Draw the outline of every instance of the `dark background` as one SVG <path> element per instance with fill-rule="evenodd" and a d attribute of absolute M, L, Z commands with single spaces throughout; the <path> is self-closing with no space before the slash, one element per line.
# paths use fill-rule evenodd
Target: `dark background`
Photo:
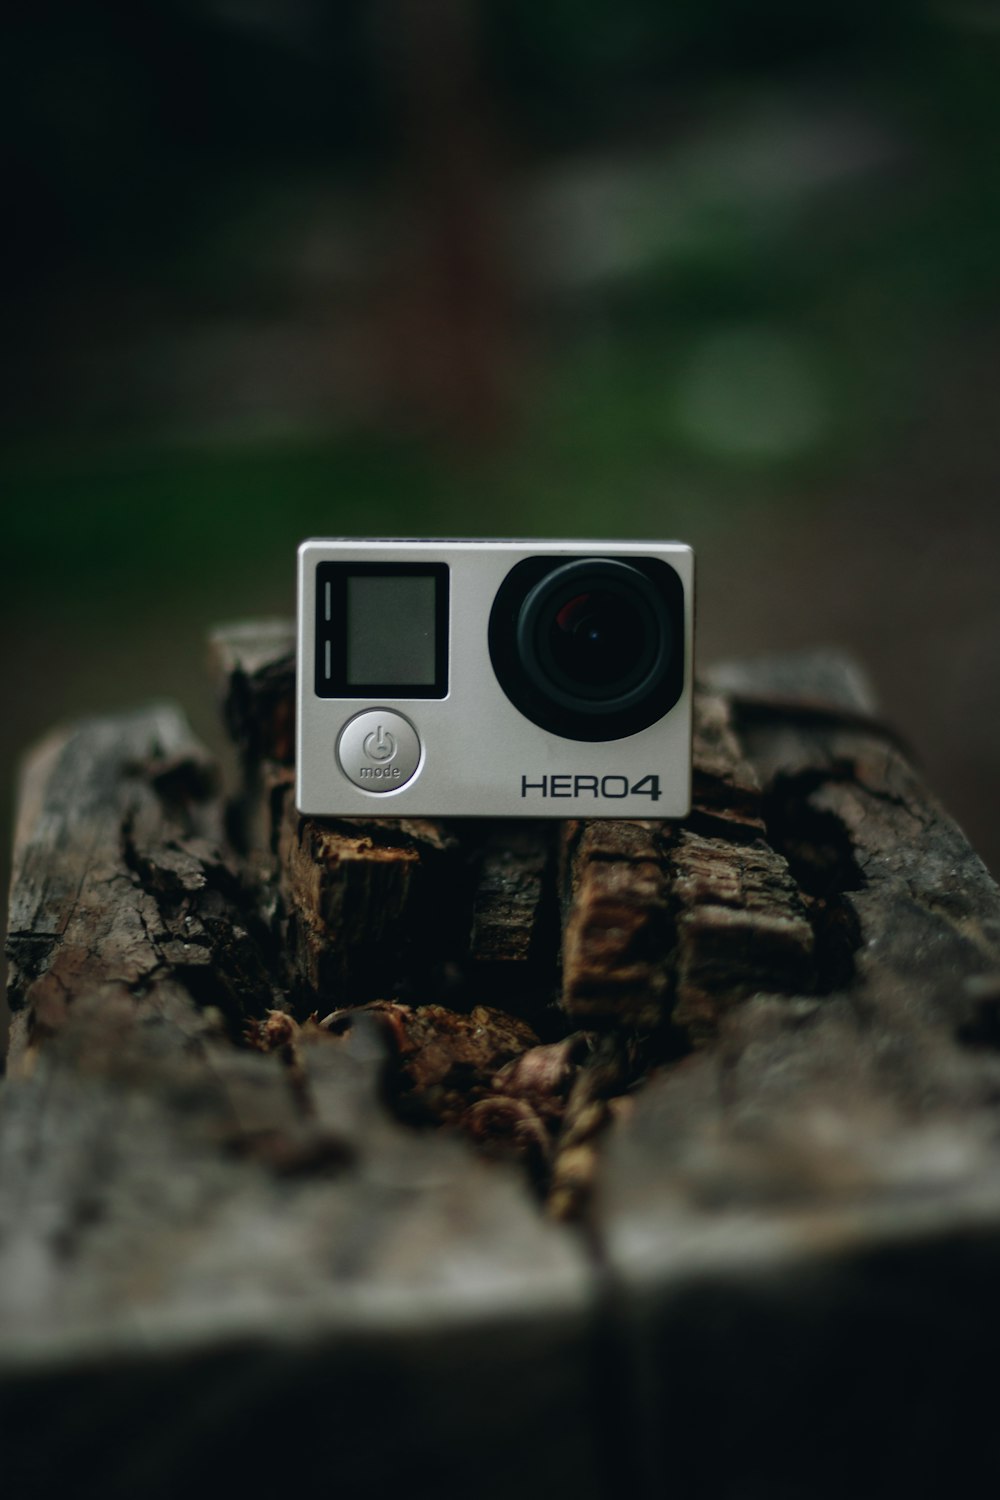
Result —
<path fill-rule="evenodd" d="M 700 659 L 839 642 L 871 669 L 887 710 L 920 751 L 928 775 L 994 869 L 1000 869 L 996 768 L 1000 746 L 997 398 L 1000 266 L 1000 15 L 993 4 L 663 0 L 231 0 L 105 4 L 41 1 L 7 22 L 0 57 L 4 170 L 2 427 L 4 704 L 0 740 L 8 826 L 16 755 L 55 720 L 161 696 L 180 698 L 205 736 L 218 733 L 203 664 L 205 630 L 220 619 L 292 612 L 294 545 L 307 534 L 650 536 L 690 540 L 700 555 Z"/>

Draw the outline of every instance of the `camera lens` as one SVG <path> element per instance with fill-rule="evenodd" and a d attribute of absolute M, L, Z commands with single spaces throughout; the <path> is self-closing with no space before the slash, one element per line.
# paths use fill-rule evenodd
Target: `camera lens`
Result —
<path fill-rule="evenodd" d="M 543 555 L 518 561 L 502 582 L 490 611 L 489 652 L 498 681 L 512 703 L 533 723 L 563 738 L 603 742 L 636 733 L 665 714 L 682 693 L 684 676 L 683 588 L 676 572 L 667 562 L 651 557 L 580 556 L 570 559 Z"/>
<path fill-rule="evenodd" d="M 563 677 L 586 689 L 609 689 L 633 675 L 637 666 L 649 654 L 643 615 L 629 600 L 606 590 L 595 589 L 577 594 L 556 610 L 550 624 L 548 645 L 552 660 Z"/>
<path fill-rule="evenodd" d="M 587 559 L 556 568 L 529 592 L 520 611 L 517 634 L 522 663 L 531 680 L 554 701 L 583 712 L 606 712 L 610 706 L 624 707 L 644 686 L 662 656 L 668 627 L 662 607 L 647 578 L 636 569 L 613 560 Z"/>

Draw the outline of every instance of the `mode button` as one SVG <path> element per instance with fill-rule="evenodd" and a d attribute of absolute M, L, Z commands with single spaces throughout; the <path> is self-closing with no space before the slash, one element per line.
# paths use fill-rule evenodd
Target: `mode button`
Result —
<path fill-rule="evenodd" d="M 413 725 L 401 715 L 389 709 L 369 709 L 355 716 L 343 728 L 338 738 L 336 752 L 341 771 L 356 785 L 370 792 L 384 793 L 405 785 L 413 776 L 419 766 L 421 751 L 420 739 Z"/>

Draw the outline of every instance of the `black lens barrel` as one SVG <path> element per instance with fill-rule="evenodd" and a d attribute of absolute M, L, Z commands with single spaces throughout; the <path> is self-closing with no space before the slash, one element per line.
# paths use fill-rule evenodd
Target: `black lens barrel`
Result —
<path fill-rule="evenodd" d="M 633 558 L 591 556 L 572 559 L 538 556 L 515 565 L 499 589 L 490 617 L 489 646 L 494 669 L 505 694 L 523 714 L 541 727 L 573 740 L 607 741 L 635 733 L 666 713 L 679 698 L 683 682 L 684 633 L 682 584 L 675 570 L 663 560 L 646 556 Z"/>
<path fill-rule="evenodd" d="M 664 606 L 647 578 L 634 567 L 611 559 L 579 559 L 559 567 L 538 582 L 525 597 L 517 619 L 517 644 L 525 672 L 540 690 L 565 707 L 582 713 L 605 714 L 631 706 L 646 690 L 650 678 L 662 668 L 664 654 L 669 648 L 671 631 Z"/>

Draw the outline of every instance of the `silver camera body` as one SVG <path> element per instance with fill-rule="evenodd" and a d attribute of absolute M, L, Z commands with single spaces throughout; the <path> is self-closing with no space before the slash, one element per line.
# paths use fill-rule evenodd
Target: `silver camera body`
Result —
<path fill-rule="evenodd" d="M 409 816 L 678 818 L 690 809 L 694 558 L 687 545 L 631 542 L 320 539 L 303 542 L 298 553 L 297 710 L 297 806 L 303 814 L 322 816 Z"/>

